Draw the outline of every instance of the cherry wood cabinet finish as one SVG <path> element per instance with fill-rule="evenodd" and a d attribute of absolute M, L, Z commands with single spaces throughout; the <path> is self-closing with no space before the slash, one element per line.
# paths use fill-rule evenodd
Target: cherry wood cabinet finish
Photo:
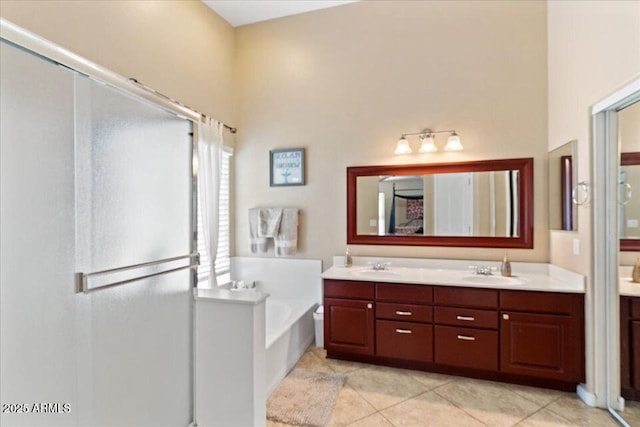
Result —
<path fill-rule="evenodd" d="M 498 312 L 494 310 L 485 310 L 451 307 L 442 307 L 438 306 L 434 308 L 434 322 L 438 324 L 456 326 L 471 328 L 479 328 L 498 329 Z"/>
<path fill-rule="evenodd" d="M 395 303 L 377 302 L 376 305 L 376 319 L 382 319 L 418 322 L 432 322 L 433 318 L 432 310 L 433 310 L 431 306 Z"/>
<path fill-rule="evenodd" d="M 369 282 L 344 281 L 338 280 L 330 280 L 326 279 L 324 282 L 324 297 L 337 298 L 364 299 L 373 300 L 375 295 L 374 284 Z"/>
<path fill-rule="evenodd" d="M 640 325 L 640 321 L 636 320 L 631 322 L 631 328 L 630 332 L 631 342 L 631 346 L 630 346 L 632 350 L 631 354 L 632 366 L 632 385 L 635 390 L 640 390 Z"/>
<path fill-rule="evenodd" d="M 324 332 L 325 348 L 330 351 L 346 352 L 356 354 L 374 354 L 374 318 L 373 301 L 324 298 L 325 313 Z"/>
<path fill-rule="evenodd" d="M 386 357 L 427 362 L 433 361 L 433 326 L 429 324 L 383 320 L 376 320 L 376 355 Z"/>
<path fill-rule="evenodd" d="M 393 284 L 382 284 L 378 283 L 376 286 L 376 301 L 401 302 L 415 304 L 429 304 L 433 301 L 432 286 Z"/>
<path fill-rule="evenodd" d="M 631 319 L 640 319 L 640 298 L 629 298 L 630 306 L 630 311 L 629 315 Z"/>
<path fill-rule="evenodd" d="M 580 294 L 554 293 L 446 286 L 414 285 L 328 280 L 325 283 L 325 345 L 327 357 L 459 375 L 574 391 L 576 385 L 584 380 L 584 296 Z"/>
<path fill-rule="evenodd" d="M 620 363 L 621 379 L 621 395 L 626 399 L 640 401 L 640 297 L 632 297 L 622 296 L 620 299 L 620 337 L 621 345 L 620 349 L 621 357 Z"/>
<path fill-rule="evenodd" d="M 584 310 L 582 298 L 576 298 L 576 295 L 572 294 L 533 292 L 502 290 L 500 292 L 500 307 L 504 310 L 508 310 L 532 312 L 542 313 L 569 314 L 577 313 Z"/>
<path fill-rule="evenodd" d="M 534 163 L 533 158 L 519 158 L 515 159 L 486 160 L 465 162 L 398 165 L 364 166 L 347 167 L 347 244 L 420 246 L 476 247 L 525 248 L 533 248 L 533 175 Z M 518 205 L 520 232 L 518 237 L 489 237 L 437 236 L 367 235 L 357 234 L 357 177 L 362 176 L 407 175 L 418 175 L 446 173 L 494 171 L 519 170 L 518 193 Z"/>
<path fill-rule="evenodd" d="M 503 372 L 579 382 L 582 378 L 581 359 L 581 347 L 579 337 L 579 326 L 573 317 L 568 316 L 505 311 L 501 312 L 500 336 L 501 341 L 500 370 Z"/>
<path fill-rule="evenodd" d="M 462 307 L 483 308 L 498 308 L 498 291 L 491 289 L 465 288 L 463 287 L 435 287 L 434 292 L 434 304 L 438 305 Z"/>
<path fill-rule="evenodd" d="M 446 365 L 472 368 L 493 371 L 498 371 L 498 331 L 454 327 L 435 325 L 435 330 L 434 359 L 436 363 Z"/>

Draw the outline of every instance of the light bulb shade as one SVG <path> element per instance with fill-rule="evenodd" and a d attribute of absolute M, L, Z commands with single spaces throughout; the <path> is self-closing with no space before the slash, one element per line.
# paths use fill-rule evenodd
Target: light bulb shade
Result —
<path fill-rule="evenodd" d="M 464 150 L 459 137 L 454 131 L 449 137 L 446 145 L 444 149 L 446 151 L 460 151 Z"/>
<path fill-rule="evenodd" d="M 422 141 L 421 146 L 419 150 L 420 153 L 429 153 L 436 152 L 437 148 L 435 144 L 433 136 L 429 135 L 431 136 L 426 136 L 421 138 Z"/>
<path fill-rule="evenodd" d="M 407 140 L 404 136 L 402 137 L 401 137 L 397 144 L 397 146 L 394 153 L 397 155 L 407 154 L 411 154 L 412 150 Z"/>

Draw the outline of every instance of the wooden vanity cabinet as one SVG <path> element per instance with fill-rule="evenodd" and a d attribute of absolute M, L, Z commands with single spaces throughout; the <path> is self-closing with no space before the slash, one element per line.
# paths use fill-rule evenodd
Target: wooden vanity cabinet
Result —
<path fill-rule="evenodd" d="M 488 289 L 466 288 L 439 287 L 434 290 L 435 352 L 435 362 L 444 365 L 494 371 L 498 370 L 498 294 L 497 290 Z"/>
<path fill-rule="evenodd" d="M 501 290 L 500 295 L 501 300 L 500 327 L 500 370 L 505 373 L 572 382 L 584 381 L 584 300 L 581 294 L 530 292 Z"/>
<path fill-rule="evenodd" d="M 625 399 L 640 401 L 640 297 L 634 297 L 622 296 L 620 299 L 620 312 L 621 322 L 620 326 L 621 346 L 621 394 Z"/>
<path fill-rule="evenodd" d="M 421 362 L 433 362 L 433 335 L 432 314 L 432 290 L 431 286 L 392 284 L 383 284 L 377 283 L 376 288 L 376 356 L 390 358 Z"/>
<path fill-rule="evenodd" d="M 357 282 L 330 280 L 325 280 L 324 285 L 325 296 L 324 301 L 325 312 L 324 329 L 324 339 L 326 351 L 333 352 L 367 355 L 373 355 L 375 347 L 374 334 L 374 284 L 366 282 Z"/>
<path fill-rule="evenodd" d="M 447 286 L 413 285 L 334 280 L 324 279 L 325 326 L 325 346 L 328 357 L 498 380 L 570 390 L 584 380 L 584 296 L 580 294 L 504 290 Z M 640 348 L 640 301 L 637 308 L 638 318 L 635 325 L 630 323 L 629 330 L 636 334 L 635 345 Z M 640 362 L 638 360 L 637 379 L 640 386 Z"/>

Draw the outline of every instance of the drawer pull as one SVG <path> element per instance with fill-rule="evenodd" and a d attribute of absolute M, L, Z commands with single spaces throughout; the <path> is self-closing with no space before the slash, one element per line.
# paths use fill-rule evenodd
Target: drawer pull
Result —
<path fill-rule="evenodd" d="M 475 337 L 471 336 L 461 335 L 457 335 L 457 339 L 460 340 L 471 341 L 475 341 L 476 339 Z"/>
<path fill-rule="evenodd" d="M 475 321 L 475 317 L 469 316 L 463 316 L 460 315 L 456 316 L 457 320 L 466 321 Z"/>
<path fill-rule="evenodd" d="M 395 311 L 395 314 L 401 316 L 411 316 L 412 314 L 412 312 L 408 311 Z"/>
<path fill-rule="evenodd" d="M 411 334 L 412 332 L 411 330 L 407 329 L 396 329 L 394 330 L 398 333 L 405 334 Z"/>

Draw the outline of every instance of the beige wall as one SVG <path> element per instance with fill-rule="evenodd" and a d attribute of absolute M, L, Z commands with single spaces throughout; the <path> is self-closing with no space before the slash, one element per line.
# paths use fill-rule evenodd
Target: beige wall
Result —
<path fill-rule="evenodd" d="M 235 88 L 234 77 L 235 29 L 199 1 L 136 1 L 132 0 L 124 1 L 9 1 L 1 0 L 0 5 L 0 16 L 126 77 L 131 77 L 191 107 L 226 123 L 235 124 Z"/>
<path fill-rule="evenodd" d="M 551 1 L 548 5 L 548 24 L 549 38 L 548 42 L 549 92 L 549 150 L 553 149 L 571 140 L 577 140 L 577 155 L 578 181 L 591 181 L 591 106 L 629 81 L 640 73 L 640 1 L 579 1 L 575 2 Z M 591 206 L 578 207 L 578 233 L 572 233 L 551 231 L 550 259 L 552 263 L 586 275 L 591 275 Z M 575 237 L 580 240 L 581 253 L 577 256 L 572 255 L 572 241 Z"/>
<path fill-rule="evenodd" d="M 548 5 L 548 23 L 549 145 L 550 150 L 572 140 L 577 140 L 577 180 L 592 182 L 591 112 L 590 107 L 629 81 L 640 73 L 640 1 L 581 1 L 577 2 L 551 1 Z M 595 315 L 594 286 L 592 279 L 591 205 L 578 207 L 578 232 L 551 231 L 550 236 L 550 259 L 551 263 L 587 275 L 586 309 L 586 369 L 587 389 L 594 392 L 597 381 L 604 381 L 604 362 L 595 359 L 596 353 L 602 353 L 594 347 L 597 327 L 594 322 Z M 578 256 L 572 254 L 572 239 L 579 239 L 581 250 Z"/>
<path fill-rule="evenodd" d="M 531 250 L 508 250 L 514 260 L 548 261 L 548 233 L 546 209 L 546 131 L 547 127 L 546 2 L 475 1 L 461 2 L 367 1 L 237 28 L 240 135 L 236 151 L 237 209 L 236 254 L 248 255 L 247 211 L 254 206 L 294 206 L 302 209 L 299 257 L 322 258 L 326 268 L 332 255 L 344 253 L 346 242 L 346 167 L 353 165 L 441 162 L 535 156 L 535 248 Z M 395 144 L 401 132 L 417 132 L 427 127 L 437 130 L 456 128 L 466 149 L 459 153 L 393 156 Z M 268 150 L 287 147 L 307 147 L 307 186 L 270 189 L 268 175 Z M 505 250 L 384 246 L 354 246 L 351 252 L 357 255 L 501 259 Z M 446 137 L 436 137 L 436 143 L 442 149 Z M 411 140 L 415 151 L 419 141 Z"/>

